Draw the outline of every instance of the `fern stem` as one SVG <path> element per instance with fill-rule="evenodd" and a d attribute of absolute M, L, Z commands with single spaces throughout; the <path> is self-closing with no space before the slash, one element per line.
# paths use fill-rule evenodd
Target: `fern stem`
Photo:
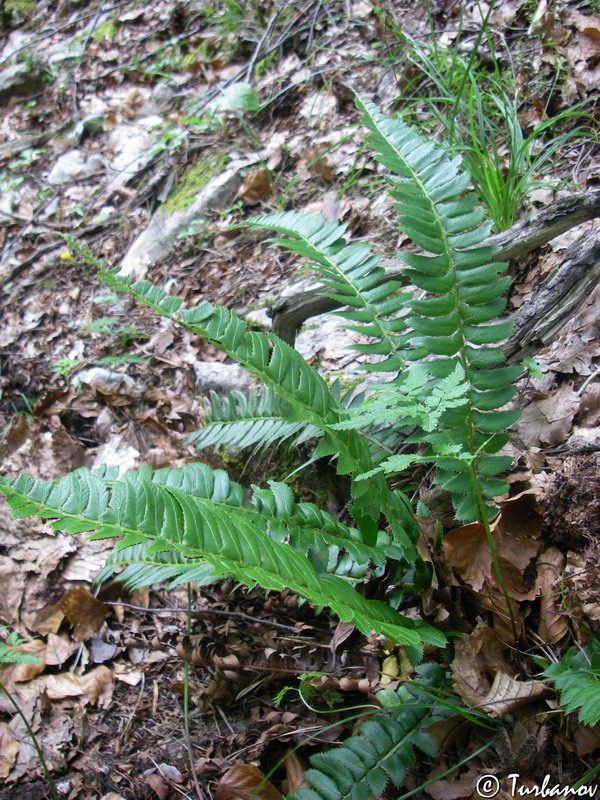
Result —
<path fill-rule="evenodd" d="M 454 772 L 492 746 L 498 739 L 501 734 L 498 734 L 484 745 L 444 771 L 427 780 L 415 788 L 399 796 L 396 800 L 406 800 L 410 797 Z"/>
<path fill-rule="evenodd" d="M 513 611 L 510 597 L 508 591 L 499 563 L 493 537 L 488 515 L 488 508 L 486 505 L 478 483 L 472 460 L 467 465 L 468 472 L 476 502 L 479 510 L 481 522 L 483 525 L 497 580 L 507 605 L 508 614 L 510 619 L 511 628 L 516 643 L 519 639 L 516 622 Z"/>
<path fill-rule="evenodd" d="M 37 753 L 45 776 L 50 788 L 50 791 L 54 800 L 59 800 L 59 796 L 54 782 L 49 770 L 42 750 L 37 741 L 36 736 L 27 719 L 17 702 L 4 684 L 0 680 L 0 688 L 5 694 L 15 709 L 25 726 L 28 734 Z"/>
<path fill-rule="evenodd" d="M 189 662 L 186 658 L 184 662 L 184 690 L 183 695 L 184 717 L 184 730 L 187 750 L 190 762 L 190 771 L 193 779 L 195 791 L 198 800 L 203 800 L 203 794 L 199 785 L 194 764 L 194 758 L 190 732 L 189 707 L 189 682 L 190 678 L 189 671 Z M 186 636 L 189 638 L 191 634 L 191 606 L 192 596 L 191 583 L 186 583 L 187 593 L 186 616 Z"/>

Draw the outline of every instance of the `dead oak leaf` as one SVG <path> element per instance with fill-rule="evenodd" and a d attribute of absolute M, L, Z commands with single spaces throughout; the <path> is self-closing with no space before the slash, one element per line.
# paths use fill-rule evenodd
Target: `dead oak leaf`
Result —
<path fill-rule="evenodd" d="M 580 397 L 573 389 L 571 384 L 565 384 L 557 390 L 531 403 L 523 410 L 520 418 L 514 426 L 522 442 L 529 447 L 535 447 L 554 446 L 565 441 L 572 426 L 572 420 L 579 407 Z"/>
<path fill-rule="evenodd" d="M 492 524 L 492 538 L 498 559 L 503 567 L 502 572 L 510 596 L 517 600 L 532 599 L 522 577 L 524 572 L 541 548 L 538 541 L 542 519 L 536 508 L 537 502 L 533 493 L 524 493 L 501 503 L 501 512 Z M 492 557 L 484 526 L 480 523 L 470 523 L 446 534 L 443 540 L 444 560 L 454 573 L 453 584 L 467 583 L 476 592 L 480 592 L 486 581 L 497 583 Z"/>
<path fill-rule="evenodd" d="M 98 632 L 104 621 L 111 613 L 110 607 L 99 601 L 85 587 L 71 587 L 54 606 L 62 612 L 69 623 L 73 628 L 73 636 L 75 640 L 81 642 L 93 637 Z"/>
<path fill-rule="evenodd" d="M 238 191 L 237 196 L 250 205 L 256 205 L 272 195 L 273 190 L 270 171 L 264 167 L 260 167 L 249 171 L 244 178 L 242 185 Z"/>
<path fill-rule="evenodd" d="M 282 795 L 269 781 L 265 781 L 262 773 L 257 767 L 251 764 L 241 764 L 233 767 L 227 771 L 220 781 L 220 785 L 215 794 L 216 800 L 249 800 L 254 797 L 258 800 L 281 800 Z"/>

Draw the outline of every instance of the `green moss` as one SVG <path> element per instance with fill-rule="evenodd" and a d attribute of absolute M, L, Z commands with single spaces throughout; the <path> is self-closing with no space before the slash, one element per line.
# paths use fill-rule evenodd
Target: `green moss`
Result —
<path fill-rule="evenodd" d="M 227 161 L 227 156 L 223 154 L 215 154 L 203 159 L 199 159 L 195 165 L 189 168 L 179 180 L 162 207 L 163 211 L 169 216 L 177 211 L 182 211 L 190 205 L 199 191 L 214 175 L 220 171 Z"/>
<path fill-rule="evenodd" d="M 6 0 L 5 5 L 5 11 L 9 12 L 13 11 L 25 17 L 29 17 L 35 12 L 36 6 L 36 0 Z"/>
<path fill-rule="evenodd" d="M 343 394 L 361 384 L 365 380 L 366 374 L 362 374 L 350 376 L 343 370 L 329 370 L 327 373 L 327 379 L 331 382 L 337 378 L 339 382 L 342 393 Z"/>
<path fill-rule="evenodd" d="M 114 40 L 118 31 L 118 22 L 114 17 L 110 17 L 103 22 L 92 32 L 91 37 L 95 42 L 99 43 L 107 39 L 110 41 Z"/>

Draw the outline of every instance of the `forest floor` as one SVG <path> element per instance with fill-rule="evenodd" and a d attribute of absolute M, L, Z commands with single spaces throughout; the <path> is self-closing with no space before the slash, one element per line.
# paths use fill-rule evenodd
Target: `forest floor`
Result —
<path fill-rule="evenodd" d="M 481 74 L 495 64 L 518 101 L 519 122 L 525 134 L 546 117 L 586 100 L 588 134 L 564 142 L 525 193 L 517 218 L 525 217 L 567 195 L 598 189 L 600 150 L 594 138 L 600 68 L 600 18 L 597 3 L 473 2 L 252 2 L 41 2 L 5 0 L 0 58 L 5 73 L 18 61 L 22 74 L 7 89 L 0 76 L 0 295 L 0 475 L 52 479 L 80 466 L 177 466 L 200 458 L 246 485 L 285 476 L 307 453 L 196 452 L 185 441 L 205 415 L 207 390 L 198 388 L 198 363 L 225 362 L 224 354 L 97 282 L 94 268 L 76 256 L 63 235 L 69 233 L 109 267 L 117 266 L 161 204 L 181 202 L 188 176 L 242 162 L 240 188 L 200 223 L 188 226 L 161 257 L 136 264 L 148 279 L 193 304 L 204 299 L 242 312 L 262 307 L 290 283 L 296 261 L 237 225 L 252 214 L 293 208 L 348 222 L 352 232 L 390 255 L 402 245 L 377 165 L 367 154 L 352 89 L 389 112 L 406 110 L 422 130 L 443 138 L 424 101 L 435 91 L 411 52 L 411 41 L 437 44 L 468 59 L 486 13 L 490 35 L 480 42 L 472 70 Z M 191 619 L 187 619 L 188 591 L 158 586 L 128 594 L 116 583 L 92 586 L 112 544 L 59 533 L 27 519 L 12 520 L 0 503 L 0 622 L 27 639 L 21 649 L 38 657 L 38 664 L 0 664 L 0 680 L 12 690 L 42 749 L 60 797 L 89 799 L 249 798 L 269 772 L 256 797 L 271 800 L 300 787 L 309 756 L 351 736 L 356 720 L 349 708 L 370 703 L 377 689 L 397 687 L 405 669 L 400 650 L 298 602 L 296 595 L 243 589 L 230 580 L 192 590 Z M 496 736 L 457 717 L 432 731 L 439 756 L 422 756 L 393 798 L 413 791 L 436 800 L 478 796 L 477 779 L 488 772 L 502 779 L 501 797 L 512 797 L 508 776 L 517 772 L 529 788 L 550 780 L 571 785 L 599 763 L 600 729 L 557 709 L 557 696 L 528 654 L 556 661 L 566 649 L 600 635 L 600 381 L 600 299 L 596 290 L 535 356 L 542 373 L 521 382 L 518 400 L 523 415 L 510 434 L 514 465 L 496 533 L 519 629 L 516 641 L 490 589 L 492 566 L 481 531 L 459 526 L 440 511 L 447 532 L 436 550 L 434 523 L 422 523 L 437 582 L 414 606 L 434 624 L 463 632 L 450 664 L 454 690 L 467 706 L 488 709 L 498 673 L 514 681 L 495 701 Z M 33 800 L 48 796 L 48 785 L 22 720 L 4 695 L 0 700 L 0 799 Z M 562 261 L 569 246 L 598 233 L 594 218 L 507 266 L 512 279 L 508 310 L 518 310 Z M 293 487 L 300 500 L 325 499 L 334 512 L 340 498 L 327 464 L 317 465 L 310 478 L 297 478 Z M 323 371 L 341 374 L 345 355 L 321 345 L 310 356 Z M 277 693 L 312 671 L 310 704 L 291 691 L 276 704 Z M 416 472 L 411 482 L 433 508 L 429 474 Z M 385 577 L 366 585 L 369 596 L 385 596 Z M 417 788 L 469 757 L 461 767 L 423 789 Z M 183 693 L 189 692 L 189 734 L 184 727 Z M 235 87 L 250 83 L 254 92 L 236 93 Z"/>

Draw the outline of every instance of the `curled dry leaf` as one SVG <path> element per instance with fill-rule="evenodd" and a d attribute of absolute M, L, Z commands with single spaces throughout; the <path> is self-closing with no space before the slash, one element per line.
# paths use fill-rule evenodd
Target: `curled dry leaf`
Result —
<path fill-rule="evenodd" d="M 551 547 L 539 556 L 537 563 L 538 583 L 541 595 L 539 635 L 542 641 L 553 644 L 557 644 L 567 635 L 569 627 L 566 614 L 562 606 L 562 580 L 565 563 L 565 558 L 557 547 Z"/>
<path fill-rule="evenodd" d="M 270 171 L 264 167 L 260 167 L 249 171 L 246 175 L 237 195 L 249 205 L 256 205 L 272 195 L 273 190 Z"/>
<path fill-rule="evenodd" d="M 456 642 L 455 651 L 455 658 L 452 664 L 452 668 L 454 689 L 468 705 L 477 705 L 485 695 L 489 692 L 494 675 L 500 671 L 509 672 L 510 668 L 504 657 L 504 648 L 494 631 L 481 621 L 471 635 L 464 637 Z"/>
<path fill-rule="evenodd" d="M 469 707 L 476 707 L 494 717 L 501 717 L 545 692 L 548 687 L 541 681 L 519 681 L 510 676 L 512 669 L 504 659 L 504 649 L 493 630 L 480 623 L 471 635 L 457 642 L 455 659 L 452 666 L 454 688 Z"/>
<path fill-rule="evenodd" d="M 15 763 L 20 747 L 19 743 L 15 737 L 12 730 L 8 724 L 2 722 L 0 725 L 0 778 L 7 778 L 11 770 Z"/>
<path fill-rule="evenodd" d="M 264 776 L 256 766 L 249 764 L 241 764 L 233 767 L 225 773 L 215 794 L 216 800 L 248 800 L 252 798 L 258 800 L 281 800 L 282 794 L 268 781 L 264 782 Z"/>
<path fill-rule="evenodd" d="M 99 601 L 84 587 L 71 587 L 55 605 L 63 614 L 73 628 L 73 636 L 75 640 L 80 642 L 91 638 L 97 633 L 105 619 L 112 613 L 110 607 Z"/>
<path fill-rule="evenodd" d="M 514 426 L 522 442 L 528 447 L 553 447 L 565 441 L 571 429 L 573 417 L 577 412 L 580 402 L 579 395 L 575 392 L 570 384 L 565 384 L 557 390 L 549 394 L 545 398 L 534 401 L 523 409 L 521 416 Z"/>
<path fill-rule="evenodd" d="M 503 575 L 510 596 L 516 600 L 532 599 L 537 592 L 530 593 L 523 581 L 523 573 L 540 549 L 538 538 L 540 534 L 542 518 L 537 509 L 537 502 L 533 493 L 523 493 L 501 504 L 501 512 L 492 525 L 492 533 L 498 559 L 504 566 Z M 452 579 L 453 584 L 458 586 L 462 582 L 471 586 L 475 592 L 481 592 L 486 580 L 496 585 L 497 581 L 484 527 L 481 523 L 471 523 L 448 533 L 443 540 L 444 560 L 460 580 Z"/>

